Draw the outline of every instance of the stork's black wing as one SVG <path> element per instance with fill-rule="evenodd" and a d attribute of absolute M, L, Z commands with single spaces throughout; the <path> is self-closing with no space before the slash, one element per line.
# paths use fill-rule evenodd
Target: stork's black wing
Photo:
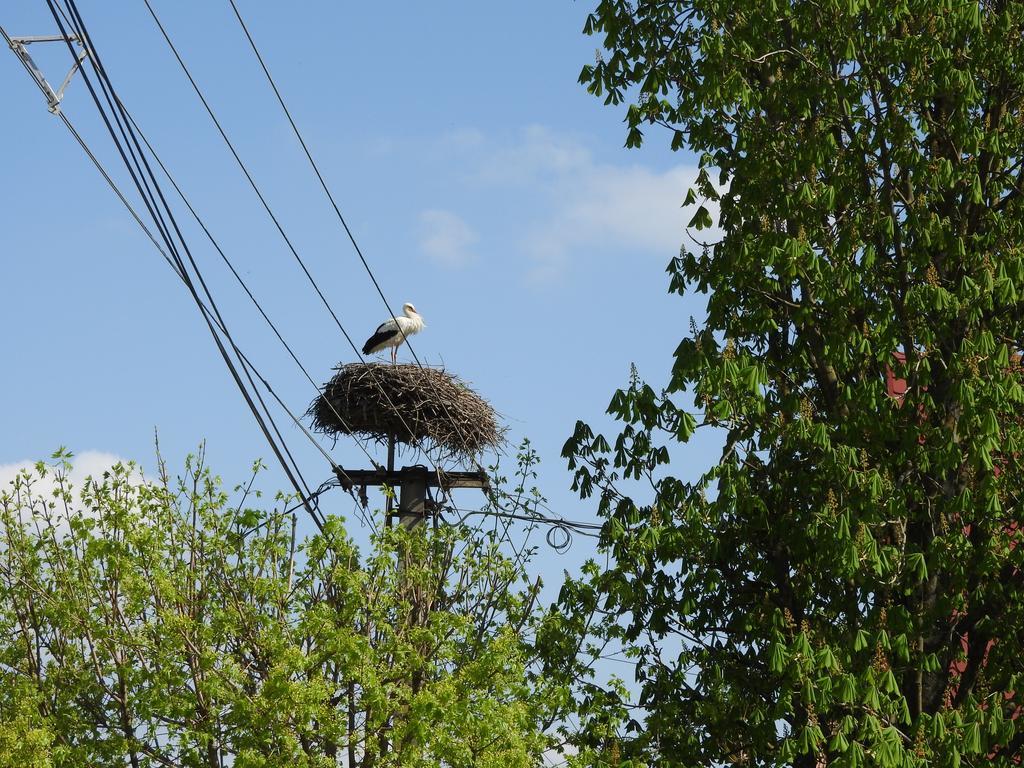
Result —
<path fill-rule="evenodd" d="M 399 333 L 397 329 L 392 328 L 384 330 L 379 329 L 367 340 L 362 349 L 363 354 L 370 354 L 379 350 L 387 342 L 395 338 Z"/>

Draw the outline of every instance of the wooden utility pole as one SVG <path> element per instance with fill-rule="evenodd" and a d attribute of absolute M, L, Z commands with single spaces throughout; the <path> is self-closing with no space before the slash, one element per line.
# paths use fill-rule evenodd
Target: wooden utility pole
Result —
<path fill-rule="evenodd" d="M 403 478 L 399 487 L 399 522 L 402 527 L 410 530 L 424 522 L 426 517 L 426 499 L 429 473 L 425 467 L 419 466 L 403 467 Z"/>
<path fill-rule="evenodd" d="M 394 473 L 394 467 L 396 440 L 396 437 L 393 432 L 388 438 L 387 465 L 387 469 L 389 473 Z M 393 497 L 390 493 L 386 498 L 385 521 L 385 525 L 390 527 L 392 521 Z M 364 485 L 361 498 L 366 498 L 365 487 Z"/>

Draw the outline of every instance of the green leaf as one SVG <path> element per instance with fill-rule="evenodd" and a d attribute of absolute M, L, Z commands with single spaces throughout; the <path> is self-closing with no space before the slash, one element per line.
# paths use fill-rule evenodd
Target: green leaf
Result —
<path fill-rule="evenodd" d="M 700 206 L 689 222 L 688 226 L 697 229 L 698 231 L 713 227 L 712 217 L 705 206 Z"/>
<path fill-rule="evenodd" d="M 908 568 L 918 582 L 926 581 L 928 577 L 928 573 L 926 564 L 924 554 L 920 552 L 912 552 L 907 554 L 907 562 Z"/>
<path fill-rule="evenodd" d="M 864 629 L 860 629 L 855 632 L 853 647 L 855 651 L 861 651 L 868 647 L 870 640 L 868 633 Z"/>

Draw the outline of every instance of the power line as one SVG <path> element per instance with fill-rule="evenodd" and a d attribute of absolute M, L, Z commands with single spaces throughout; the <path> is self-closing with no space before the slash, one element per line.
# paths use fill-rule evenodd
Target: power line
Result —
<path fill-rule="evenodd" d="M 62 111 L 59 115 L 67 128 L 104 179 L 164 259 L 179 278 L 185 281 L 185 277 L 174 262 L 168 255 L 105 169 L 88 145 Z M 330 456 L 297 417 L 291 411 L 265 378 L 243 352 L 236 346 L 234 350 L 241 360 L 261 382 L 265 388 L 317 449 L 324 455 L 334 470 L 347 477 L 344 469 L 337 465 Z M 226 332 L 205 304 L 200 304 L 201 311 L 210 317 L 221 332 Z M 309 494 L 306 499 L 312 500 L 319 496 L 322 492 Z M 154 152 L 154 156 L 163 171 L 167 172 L 159 158 Z M 152 151 L 148 142 L 140 130 L 140 135 L 147 146 Z M 129 114 L 133 125 L 137 126 Z M 168 178 L 175 183 L 168 173 Z"/>
<path fill-rule="evenodd" d="M 284 338 L 279 330 L 250 289 L 207 226 L 184 193 L 130 113 L 126 111 L 130 121 L 163 173 L 171 184 L 195 220 L 199 225 L 238 283 L 271 329 L 278 340 L 309 382 L 332 411 L 342 425 L 351 432 L 345 420 L 315 382 L 292 348 Z M 357 436 L 356 443 L 371 462 L 377 464 Z M 340 471 L 344 471 L 332 461 L 332 465 Z"/>
<path fill-rule="evenodd" d="M 179 65 L 244 175 L 305 275 L 360 362 L 365 364 L 365 360 L 291 241 L 227 134 L 157 14 L 149 0 L 144 0 L 146 7 Z M 287 116 L 334 207 L 336 212 L 358 253 L 396 325 L 397 321 L 352 234 L 315 163 L 276 87 L 272 82 L 274 89 Z M 413 442 L 429 457 L 429 452 L 424 444 L 416 440 L 414 433 L 404 416 L 380 381 L 372 366 L 367 366 L 375 385 L 403 425 Z M 446 404 L 441 404 L 451 422 L 461 431 L 461 427 L 452 417 Z M 423 365 L 410 345 L 410 351 L 421 369 Z M 453 504 L 450 490 L 441 489 Z M 268 70 L 260 57 L 265 73 L 270 77 Z M 434 468 L 439 474 L 441 468 Z M 236 15 L 241 19 L 235 7 Z"/>
<path fill-rule="evenodd" d="M 340 330 L 350 345 L 355 349 L 357 347 L 328 301 L 275 214 L 267 202 L 265 197 L 229 138 L 174 44 L 152 6 L 149 0 L 143 0 L 150 14 L 173 54 L 238 165 L 283 239 L 312 286 Z"/>
<path fill-rule="evenodd" d="M 90 61 L 97 74 L 99 84 L 124 144 L 119 140 L 86 72 L 82 75 L 111 137 L 166 246 L 165 250 L 64 113 L 57 111 L 66 127 L 109 186 L 175 273 L 188 287 L 253 414 L 293 483 L 289 461 L 305 492 L 296 485 L 296 490 L 317 524 L 322 524 L 308 504 L 320 494 L 311 492 L 253 379 L 253 374 L 341 476 L 347 475 L 323 449 L 234 342 L 182 234 L 136 137 L 137 133 L 244 289 L 319 394 L 319 389 L 277 330 L 187 199 L 115 92 L 76 7 L 72 1 L 69 6 L 75 21 L 58 5 L 56 9 L 70 27 L 77 30 L 87 52 L 91 52 Z M 242 370 L 256 399 L 288 460 L 284 459 L 267 429 L 263 416 L 252 401 L 215 331 L 222 333 L 241 363 Z M 164 218 L 164 210 L 209 301 L 210 307 L 199 297 Z M 47 4 L 70 49 L 70 39 L 56 14 L 54 4 Z M 20 55 L 20 60 L 46 96 L 42 85 Z M 360 447 L 372 462 L 372 458 L 360 442 Z M 10 45 L 10 39 L 4 31 L 4 36 Z"/>
<path fill-rule="evenodd" d="M 65 0 L 70 16 L 69 25 L 73 27 L 89 54 L 88 58 L 119 129 L 115 131 L 84 66 L 81 70 L 82 78 L 133 181 L 178 268 L 179 273 L 201 313 L 224 361 L 235 383 L 294 488 L 301 498 L 309 497 L 309 489 L 285 444 L 283 453 L 271 432 L 271 427 L 284 444 L 271 414 L 257 391 L 250 393 L 218 332 L 217 325 L 237 355 L 237 348 L 167 203 L 130 127 L 122 122 L 124 115 L 118 116 L 116 93 L 74 1 Z M 215 325 L 189 273 L 164 218 L 165 213 L 205 294 L 212 314 L 219 322 Z M 53 0 L 45 0 L 73 58 L 77 59 L 66 29 Z M 318 526 L 322 524 L 312 506 L 307 502 L 306 509 Z M 251 377 L 243 364 L 243 371 L 254 389 Z M 263 410 L 262 414 L 253 397 L 254 393 Z M 118 138 L 118 131 L 124 137 L 127 147 Z M 160 198 L 160 206 L 156 201 L 156 195 Z"/>
<path fill-rule="evenodd" d="M 152 156 L 196 221 L 200 226 L 233 275 L 291 357 L 321 397 L 324 395 L 278 330 L 223 250 L 181 189 L 131 114 L 117 96 L 112 93 L 113 97 L 116 101 L 119 109 L 124 115 L 126 120 L 142 140 Z M 337 465 L 298 419 L 294 415 L 272 389 L 269 383 L 241 353 L 236 346 L 235 351 L 243 360 L 246 366 L 252 369 L 264 386 L 306 435 L 314 445 L 328 460 L 335 472 L 347 476 L 343 469 Z M 101 166 L 97 166 L 136 219 L 164 257 L 170 261 L 166 255 L 156 242 L 149 230 L 142 223 L 135 212 L 123 197 L 118 189 L 110 180 Z M 291 457 L 286 444 L 275 424 L 274 429 L 278 436 L 286 453 Z M 363 444 L 356 438 L 357 444 L 370 461 L 374 461 Z M 344 420 L 331 403 L 327 401 L 328 405 L 344 426 Z M 61 8 L 61 14 L 71 26 L 71 22 Z M 91 157 L 91 154 L 79 137 L 79 142 Z M 182 274 L 175 269 L 180 278 Z M 297 468 L 297 464 L 292 458 L 293 463 Z M 221 328 L 226 334 L 226 329 Z"/>
<path fill-rule="evenodd" d="M 164 259 L 179 278 L 188 283 L 187 274 L 182 271 L 181 267 L 172 260 L 160 245 L 156 238 L 142 220 L 139 215 L 112 179 L 63 111 L 57 112 L 64 124 L 107 183 L 142 229 Z M 257 392 L 256 394 L 272 425 L 289 459 L 295 466 L 296 472 L 306 491 L 305 497 L 300 489 L 296 489 L 304 500 L 304 504 L 308 505 L 308 501 L 316 498 L 309 493 L 309 489 L 301 475 L 295 462 L 282 438 L 268 410 Z M 19 55 L 19 59 L 45 96 L 49 96 L 42 85 L 35 77 L 25 60 Z M 238 348 L 234 347 L 235 351 L 253 371 L 264 381 L 265 385 L 272 394 L 277 397 L 263 377 L 259 375 L 249 361 L 242 356 Z M 212 319 L 209 309 L 200 300 L 200 307 L 208 322 Z M 9 46 L 13 47 L 11 40 L 5 30 L 0 29 Z M 226 329 L 220 324 L 219 319 L 215 321 L 222 332 L 226 333 Z M 61 8 L 61 15 L 67 20 L 66 16 Z M 251 381 L 251 376 L 246 372 L 247 378 Z"/>
<path fill-rule="evenodd" d="M 461 525 L 469 518 L 474 516 L 489 517 L 500 519 L 520 521 L 551 526 L 546 536 L 548 545 L 556 551 L 561 553 L 566 551 L 572 546 L 572 534 L 598 539 L 600 534 L 601 524 L 570 520 L 565 518 L 544 516 L 536 514 L 520 514 L 504 511 L 496 508 L 492 509 L 469 510 L 451 505 L 450 509 L 462 515 L 456 523 Z M 561 530 L 566 538 L 560 542 L 552 536 L 551 532 Z"/>
<path fill-rule="evenodd" d="M 200 307 L 208 324 L 216 325 L 222 332 L 235 353 L 242 362 L 242 369 L 271 426 L 306 490 L 305 498 L 312 498 L 308 487 L 302 479 L 296 463 L 255 385 L 250 374 L 250 369 L 295 422 L 302 428 L 306 435 L 325 456 L 334 467 L 340 469 L 275 393 L 265 378 L 256 371 L 235 344 L 218 309 L 164 196 L 136 136 L 140 136 L 150 152 L 206 234 L 247 294 L 288 352 L 321 397 L 323 393 L 303 366 L 239 275 L 202 220 L 187 199 L 142 132 L 115 93 L 100 59 L 97 54 L 91 64 L 97 72 L 101 89 L 110 108 L 119 133 L 127 146 L 127 155 L 113 128 L 91 84 L 87 84 L 115 144 L 145 204 L 168 248 L 174 256 L 173 260 L 160 248 L 152 234 L 142 223 L 138 216 L 113 184 L 111 186 L 122 200 L 164 257 L 186 283 Z M 258 197 L 302 269 L 357 356 L 362 360 L 357 348 L 291 242 L 286 233 L 236 151 L 174 45 L 148 0 L 145 0 L 147 8 L 214 123 Z M 271 79 L 271 83 L 286 114 L 335 210 L 381 297 L 387 306 L 386 300 L 362 253 L 330 192 L 294 122 L 276 86 Z M 273 439 L 268 432 L 259 413 L 253 404 L 245 388 L 240 381 L 213 328 L 210 329 L 242 393 L 264 431 L 267 438 L 286 471 L 290 475 L 288 465 L 281 456 Z M 171 226 L 181 244 L 212 309 L 207 309 L 197 294 L 171 233 Z M 92 50 L 92 42 L 73 0 L 68 0 L 69 8 L 79 23 L 69 25 L 78 27 L 87 42 L 88 48 Z M 270 74 L 257 49 L 255 50 L 266 75 L 270 78 Z M 375 382 L 390 403 L 390 398 L 374 375 Z M 421 369 L 423 365 L 410 345 L 410 350 Z M 360 442 L 360 447 L 372 463 L 376 463 Z M 240 22 L 244 25 L 236 7 L 232 4 Z M 396 414 L 406 423 L 399 410 L 395 407 Z M 163 211 L 165 211 L 170 224 L 165 221 Z M 332 410 L 337 412 L 332 403 L 328 402 Z M 48 1 L 52 13 L 54 6 Z M 406 425 L 411 435 L 413 431 Z M 339 420 L 344 423 L 339 413 Z M 100 168 L 101 172 L 106 176 L 105 172 Z M 62 16 L 64 11 L 60 9 Z"/>
<path fill-rule="evenodd" d="M 347 427 L 345 420 L 338 412 L 334 405 L 324 394 L 288 344 L 283 337 L 246 284 L 245 282 L 224 252 L 202 219 L 198 214 L 156 152 L 128 110 L 113 91 L 111 85 L 111 91 L 108 95 L 105 88 L 104 92 L 107 97 L 108 103 L 116 102 L 118 109 L 123 116 L 125 126 L 123 129 L 118 119 L 118 126 L 124 136 L 126 127 L 132 140 L 138 148 L 138 142 L 134 134 L 138 134 L 154 159 L 170 182 L 208 238 L 228 267 L 232 274 L 239 283 L 257 309 L 271 328 L 275 335 L 307 379 L 317 392 L 318 396 L 324 399 L 331 410 L 338 418 L 342 425 Z M 312 282 L 313 286 L 317 291 L 321 298 L 326 303 L 326 299 L 320 291 L 314 280 L 299 255 L 295 250 L 275 215 L 273 213 L 258 187 L 231 143 L 208 103 L 195 82 L 179 54 L 168 37 L 166 32 L 150 5 L 149 9 L 175 55 L 207 110 L 238 163 L 269 214 L 283 237 L 302 267 L 308 279 Z M 253 371 L 268 391 L 288 414 L 300 429 L 304 432 L 306 436 L 325 457 L 331 465 L 336 474 L 350 481 L 350 479 L 344 469 L 335 463 L 332 459 L 313 437 L 301 422 L 290 410 L 272 388 L 267 380 L 253 368 Z M 381 386 L 376 374 L 371 371 L 375 382 L 410 434 L 411 435 L 413 431 L 404 417 L 392 401 L 389 395 Z M 351 346 L 358 356 L 359 352 L 329 305 L 327 305 L 329 310 Z M 367 457 L 370 462 L 376 466 L 378 465 L 376 461 L 356 435 L 353 435 L 360 449 Z M 290 459 L 292 458 L 286 443 L 280 433 L 272 422 L 272 426 L 277 434 L 283 449 L 288 455 Z M 208 291 L 201 275 L 198 271 L 198 268 L 193 261 L 193 265 L 210 301 L 214 301 Z M 154 177 L 153 178 L 153 184 L 165 207 L 169 208 L 164 198 Z M 140 147 L 139 152 L 143 163 L 146 167 L 147 172 L 152 173 Z M 139 166 L 139 162 L 135 158 L 134 153 L 130 152 L 134 161 L 134 165 L 141 176 L 142 170 Z M 176 224 L 172 219 L 176 231 L 184 246 L 184 241 Z M 152 201 L 153 206 L 156 204 L 151 191 L 146 202 Z M 237 354 L 244 358 L 244 356 L 232 342 L 233 347 Z M 163 226 L 161 233 L 166 236 L 167 232 L 166 226 Z M 297 473 L 298 471 L 297 463 L 292 459 Z M 246 358 L 244 361 L 247 366 L 252 367 Z M 268 419 L 272 421 L 272 417 L 268 412 Z M 258 391 L 254 393 L 260 400 Z M 148 181 L 145 189 L 149 190 Z M 102 75 L 106 77 L 104 70 Z M 214 313 L 217 309 L 214 305 Z M 187 251 L 189 254 L 191 262 L 191 254 Z M 60 9 L 63 16 L 63 9 Z M 426 452 L 426 448 L 422 449 Z M 102 62 L 100 66 L 102 69 Z"/>
<path fill-rule="evenodd" d="M 168 255 L 116 184 L 87 144 L 64 113 L 60 112 L 60 116 L 64 124 L 109 186 L 177 276 L 185 282 L 186 277 L 179 271 L 178 267 Z M 332 459 L 303 425 L 287 407 L 265 378 L 238 347 L 233 349 L 242 361 L 261 382 L 271 395 L 306 435 L 317 449 L 336 467 Z M 205 304 L 200 304 L 201 311 L 211 319 L 222 333 L 224 330 Z M 307 496 L 306 500 L 313 500 L 321 494 L 313 493 Z M 338 467 L 340 471 L 344 474 L 344 470 Z M 298 506 L 304 506 L 304 502 Z"/>
<path fill-rule="evenodd" d="M 244 175 L 308 280 L 356 356 L 361 362 L 365 363 L 361 353 L 322 291 L 284 229 L 244 162 L 241 158 L 178 50 L 149 0 L 142 0 L 179 65 Z M 413 440 L 414 432 L 371 368 L 370 372 L 374 382 Z"/>
<path fill-rule="evenodd" d="M 400 333 L 401 327 L 394 312 L 343 215 L 284 100 L 280 91 L 234 0 L 229 0 L 230 5 L 285 115 L 341 224 L 371 281 Z M 417 365 L 423 370 L 424 366 L 416 353 L 409 338 L 403 333 L 403 338 Z M 462 429 L 452 416 L 446 404 L 442 402 L 441 406 L 450 420 L 461 433 Z M 356 349 L 356 355 L 363 359 Z M 144 0 L 148 6 L 148 0 Z"/>
<path fill-rule="evenodd" d="M 397 326 L 397 319 L 375 276 L 342 213 L 285 102 L 282 95 L 242 17 L 234 0 L 229 0 L 232 9 L 285 115 L 321 185 L 364 268 L 378 293 L 391 315 Z M 405 342 L 419 365 L 419 360 L 407 338 Z"/>
<path fill-rule="evenodd" d="M 332 467 L 339 469 L 330 457 L 309 433 L 274 390 L 266 379 L 258 371 L 238 347 L 230 333 L 215 303 L 211 293 L 196 263 L 176 221 L 154 175 L 133 131 L 133 126 L 137 131 L 137 125 L 118 97 L 97 53 L 95 53 L 90 35 L 85 27 L 84 22 L 73 1 L 69 0 L 69 9 L 77 21 L 74 25 L 61 8 L 61 14 L 70 25 L 76 27 L 80 37 L 94 56 L 92 63 L 98 74 L 101 87 L 114 115 L 122 136 L 128 134 L 138 153 L 138 158 L 129 144 L 129 153 L 132 157 L 134 164 L 145 184 L 148 197 L 143 193 L 144 199 L 155 206 L 156 202 L 149 188 L 150 182 L 158 195 L 163 206 L 186 253 L 196 275 L 201 285 L 209 303 L 209 307 L 205 306 L 202 300 L 198 300 L 199 307 L 208 323 L 212 322 L 224 335 L 230 344 L 234 352 L 242 363 L 242 370 L 252 389 L 252 394 L 257 400 L 265 415 L 268 423 L 276 436 L 282 450 L 286 456 L 305 491 L 303 495 L 302 489 L 296 488 L 301 498 L 306 499 L 315 499 L 304 479 L 296 461 L 293 456 L 270 411 L 259 392 L 251 376 L 256 375 L 266 389 L 299 427 L 328 460 Z M 169 237 L 168 230 L 160 215 L 157 215 L 156 219 L 162 233 L 178 260 L 179 270 L 177 271 L 180 277 L 186 281 L 186 285 L 194 292 L 194 288 L 191 283 L 186 269 L 177 252 L 173 242 Z M 264 427 L 264 433 L 276 454 L 281 459 L 280 453 L 273 439 L 269 436 Z M 166 174 L 166 169 L 146 140 L 147 146 Z M 247 402 L 251 402 L 244 387 L 239 385 L 243 395 Z M 310 507 L 309 511 L 315 522 L 322 527 L 322 521 L 317 519 Z M 142 169 L 139 165 L 139 159 L 145 167 L 148 177 L 142 173 Z M 288 464 L 282 460 L 282 465 L 288 474 L 289 470 Z M 109 128 L 109 123 L 103 113 L 102 106 L 96 103 L 100 109 Z M 259 413 L 254 411 L 257 420 L 262 421 Z M 95 101 L 95 93 L 90 86 L 90 91 L 93 95 Z M 83 78 L 88 76 L 83 72 Z M 115 143 L 117 143 L 116 135 L 114 137 Z M 243 287 L 248 291 L 243 281 Z M 214 334 L 219 346 L 219 341 Z M 231 373 L 235 375 L 233 368 Z M 150 208 L 152 214 L 154 209 Z M 156 212 L 159 214 L 159 207 Z"/>

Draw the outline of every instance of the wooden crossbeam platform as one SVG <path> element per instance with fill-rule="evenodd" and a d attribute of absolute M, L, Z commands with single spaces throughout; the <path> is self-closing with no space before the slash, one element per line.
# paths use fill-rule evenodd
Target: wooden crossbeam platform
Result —
<path fill-rule="evenodd" d="M 428 488 L 439 488 L 445 491 L 457 488 L 480 488 L 486 493 L 490 491 L 489 480 L 485 472 L 454 472 L 434 471 L 423 465 L 412 465 L 401 469 L 349 470 L 336 466 L 334 471 L 343 489 L 349 491 L 358 487 L 363 505 L 367 504 L 367 487 L 386 486 L 398 490 L 398 514 L 393 513 L 392 496 L 389 496 L 385 516 L 388 526 L 396 517 L 403 527 L 412 528 L 422 524 L 426 519 L 430 510 L 427 500 Z"/>
<path fill-rule="evenodd" d="M 385 469 L 373 470 L 346 470 L 336 466 L 335 471 L 343 489 L 350 490 L 354 487 L 369 487 L 386 485 L 396 489 L 411 480 L 420 482 L 429 487 L 437 487 L 446 490 L 457 488 L 476 488 L 489 490 L 490 486 L 485 472 L 455 472 L 433 471 L 423 465 L 415 465 L 396 471 L 389 471 Z"/>

